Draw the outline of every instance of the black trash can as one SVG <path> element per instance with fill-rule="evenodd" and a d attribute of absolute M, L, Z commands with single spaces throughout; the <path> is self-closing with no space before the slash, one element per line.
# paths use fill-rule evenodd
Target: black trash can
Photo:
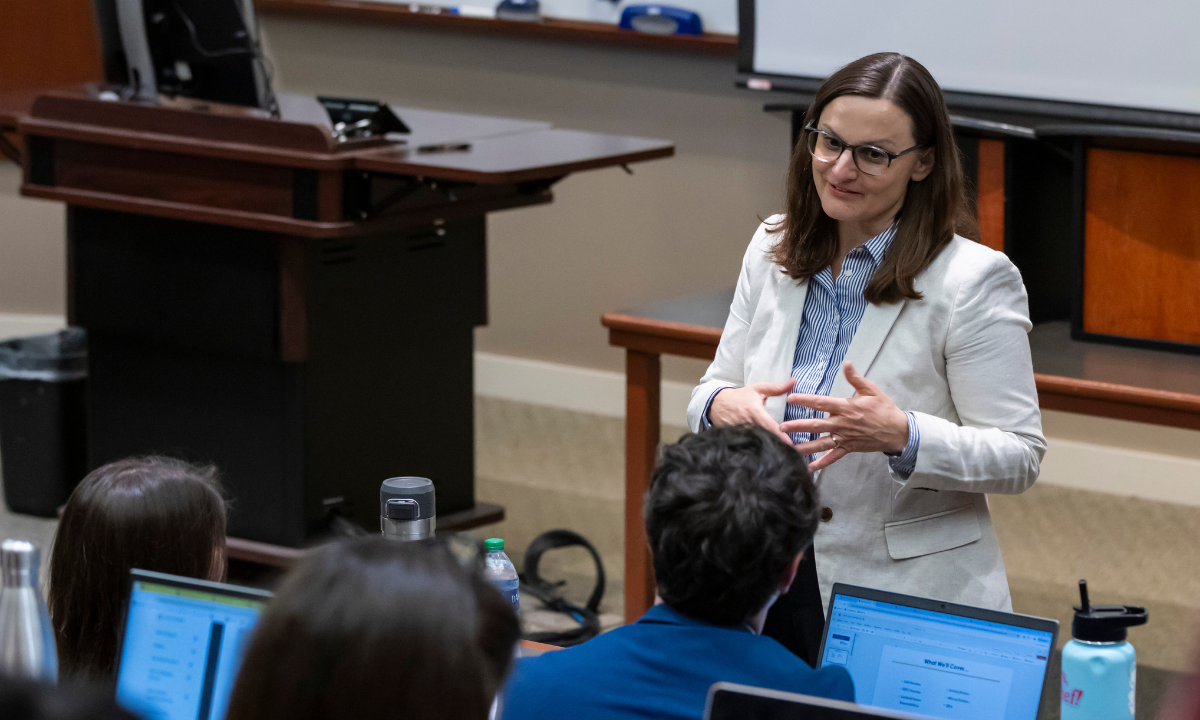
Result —
<path fill-rule="evenodd" d="M 0 343 L 0 461 L 6 505 L 13 512 L 53 517 L 86 472 L 86 435 L 85 390 L 87 371 L 87 351 L 86 334 L 82 328 L 71 327 L 59 332 L 10 340 Z"/>

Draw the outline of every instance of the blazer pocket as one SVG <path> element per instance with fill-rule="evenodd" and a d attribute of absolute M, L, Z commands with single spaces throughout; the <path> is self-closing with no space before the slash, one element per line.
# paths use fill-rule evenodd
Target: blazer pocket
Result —
<path fill-rule="evenodd" d="M 966 545 L 981 538 L 981 530 L 973 503 L 955 509 L 911 519 L 884 524 L 884 531 L 890 558 L 900 560 L 926 555 Z"/>

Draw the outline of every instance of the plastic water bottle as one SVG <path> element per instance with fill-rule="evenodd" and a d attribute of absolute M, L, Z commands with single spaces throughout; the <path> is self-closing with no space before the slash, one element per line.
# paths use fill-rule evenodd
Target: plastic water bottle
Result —
<path fill-rule="evenodd" d="M 28 541 L 8 539 L 0 543 L 0 572 L 3 578 L 3 587 L 0 591 L 0 674 L 51 683 L 57 682 L 57 661 L 55 640 L 45 601 L 38 587 L 39 550 Z"/>
<path fill-rule="evenodd" d="M 510 602 L 515 613 L 520 617 L 520 610 L 519 577 L 514 565 L 504 551 L 504 540 L 499 538 L 491 538 L 484 541 L 486 552 L 485 561 L 485 578 Z"/>
<path fill-rule="evenodd" d="M 1135 711 L 1136 673 L 1136 654 L 1132 645 L 1126 641 L 1128 627 L 1146 623 L 1148 618 L 1145 608 L 1136 606 L 1110 605 L 1090 605 L 1085 580 L 1080 580 L 1081 606 L 1076 606 L 1072 629 L 1073 639 L 1067 642 L 1062 652 L 1061 720 L 1134 720 Z"/>

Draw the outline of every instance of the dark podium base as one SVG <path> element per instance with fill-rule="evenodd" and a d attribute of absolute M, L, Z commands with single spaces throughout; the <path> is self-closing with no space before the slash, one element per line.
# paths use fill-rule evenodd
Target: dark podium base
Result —
<path fill-rule="evenodd" d="M 473 508 L 473 327 L 486 321 L 484 218 L 394 233 L 333 240 L 311 239 L 229 227 L 69 206 L 70 320 L 89 331 L 89 468 L 131 455 L 162 453 L 219 466 L 231 501 L 230 536 L 295 548 L 325 531 L 333 513 L 347 517 L 373 532 L 378 530 L 378 488 L 383 479 L 400 475 L 426 476 L 435 481 L 439 516 Z"/>

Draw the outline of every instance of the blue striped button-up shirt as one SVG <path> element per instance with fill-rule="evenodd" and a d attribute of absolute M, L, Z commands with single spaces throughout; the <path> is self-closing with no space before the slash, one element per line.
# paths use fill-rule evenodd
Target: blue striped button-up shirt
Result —
<path fill-rule="evenodd" d="M 794 393 L 829 395 L 868 303 L 864 297 L 865 289 L 888 249 L 895 233 L 894 226 L 849 252 L 843 260 L 842 271 L 834 281 L 831 270 L 828 266 L 809 280 L 791 374 L 795 381 Z M 913 413 L 907 412 L 910 439 L 900 455 L 890 457 L 891 467 L 906 478 L 914 470 L 919 446 L 919 433 Z M 789 404 L 786 408 L 784 421 L 823 417 L 824 414 L 807 407 Z M 819 433 L 791 433 L 792 441 L 799 444 L 819 437 Z"/>

